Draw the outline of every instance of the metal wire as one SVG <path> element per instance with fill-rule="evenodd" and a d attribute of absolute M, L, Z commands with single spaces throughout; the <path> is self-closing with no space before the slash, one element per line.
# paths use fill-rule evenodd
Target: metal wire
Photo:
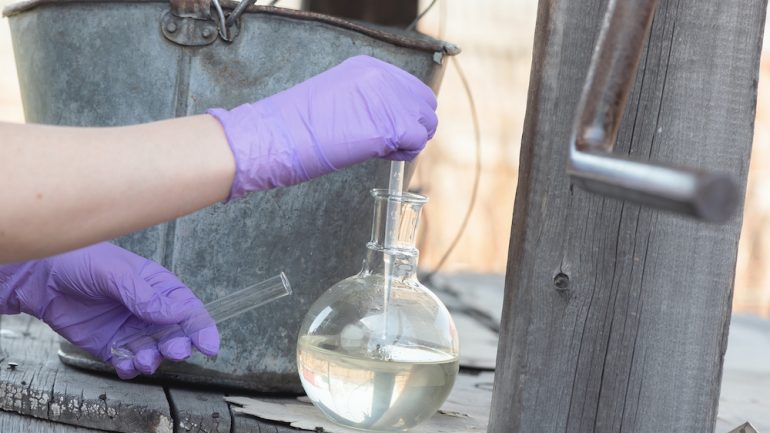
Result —
<path fill-rule="evenodd" d="M 232 26 L 236 21 L 248 7 L 256 3 L 256 0 L 241 0 L 234 10 L 228 15 L 226 22 L 226 27 Z"/>
<path fill-rule="evenodd" d="M 452 242 L 433 270 L 422 278 L 425 281 L 429 281 L 443 266 L 461 239 L 466 229 L 477 200 L 482 167 L 481 156 L 481 140 L 480 125 L 476 106 L 469 83 L 456 57 L 452 55 L 451 60 L 458 73 L 467 97 L 468 101 L 474 128 L 475 154 L 474 179 L 470 200 L 463 220 Z"/>
<path fill-rule="evenodd" d="M 229 41 L 229 35 L 223 10 L 218 0 L 212 0 L 212 4 L 213 4 L 218 16 L 219 22 L 219 31 L 221 36 L 224 40 Z"/>
<path fill-rule="evenodd" d="M 450 245 L 442 256 L 438 263 L 431 272 L 422 277 L 423 281 L 430 281 L 435 274 L 442 268 L 457 245 L 462 237 L 468 225 L 477 200 L 479 188 L 482 167 L 481 158 L 481 140 L 480 125 L 476 106 L 470 85 L 456 57 L 452 56 L 450 58 L 457 71 L 464 89 L 469 104 L 474 130 L 475 153 L 474 176 L 472 191 L 468 206 L 462 222 L 457 232 Z M 446 4 L 442 1 L 440 6 L 439 27 L 439 38 L 443 39 L 445 30 L 446 10 Z M 433 0 L 415 19 L 406 29 L 409 30 L 414 30 L 417 24 L 433 7 L 438 0 Z"/>
<path fill-rule="evenodd" d="M 241 0 L 238 5 L 228 16 L 226 20 L 226 27 L 232 26 L 248 7 L 257 3 L 257 0 Z M 269 6 L 273 6 L 277 4 L 280 0 L 272 0 L 269 4 Z"/>
<path fill-rule="evenodd" d="M 410 31 L 415 29 L 418 22 L 430 11 L 437 1 L 438 0 L 432 0 L 432 1 L 405 29 Z"/>

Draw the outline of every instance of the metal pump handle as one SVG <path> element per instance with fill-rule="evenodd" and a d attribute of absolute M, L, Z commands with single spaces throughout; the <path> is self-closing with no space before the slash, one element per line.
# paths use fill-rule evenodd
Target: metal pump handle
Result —
<path fill-rule="evenodd" d="M 628 98 L 634 83 L 645 40 L 649 31 L 658 0 L 610 0 L 579 103 L 571 138 L 567 171 L 573 183 L 591 192 L 685 214 L 713 222 L 723 222 L 731 216 L 737 206 L 739 194 L 737 186 L 728 175 L 637 161 L 623 156 L 611 154 Z"/>

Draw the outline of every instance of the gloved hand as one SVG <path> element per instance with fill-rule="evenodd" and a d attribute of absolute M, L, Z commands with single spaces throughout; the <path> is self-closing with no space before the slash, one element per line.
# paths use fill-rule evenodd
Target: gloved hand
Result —
<path fill-rule="evenodd" d="M 368 56 L 356 56 L 289 89 L 254 103 L 242 105 L 231 110 L 212 109 L 208 112 L 218 119 L 223 127 L 236 161 L 236 172 L 228 200 L 239 198 L 249 192 L 296 184 L 377 157 L 395 160 L 412 160 L 434 134 L 437 126 L 436 99 L 430 88 L 408 73 L 392 65 Z"/>
<path fill-rule="evenodd" d="M 45 259 L 0 266 L 0 314 L 15 314 L 23 312 L 39 318 L 70 342 L 104 361 L 112 361 L 119 377 L 126 379 L 134 377 L 141 373 L 150 374 L 155 371 L 163 358 L 182 360 L 191 355 L 191 344 L 205 355 L 215 355 L 219 349 L 219 337 L 216 327 L 199 299 L 169 271 L 158 264 L 108 243 L 102 243 Z M 180 324 L 181 330 L 163 339 L 157 344 L 144 344 L 132 359 L 114 360 L 111 354 L 112 342 L 150 326 L 152 324 Z"/>

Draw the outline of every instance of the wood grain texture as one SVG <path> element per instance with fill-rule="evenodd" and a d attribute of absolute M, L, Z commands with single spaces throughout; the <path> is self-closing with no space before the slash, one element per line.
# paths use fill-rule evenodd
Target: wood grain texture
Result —
<path fill-rule="evenodd" d="M 759 432 L 770 432 L 770 361 L 770 320 L 759 318 L 755 316 L 738 315 L 734 314 L 731 319 L 728 343 L 722 377 L 716 433 L 725 433 L 748 420 L 754 425 Z"/>
<path fill-rule="evenodd" d="M 300 431 L 298 430 L 287 426 L 283 424 L 276 423 L 255 418 L 252 416 L 235 411 L 233 405 L 229 405 L 231 409 L 232 429 L 232 433 L 296 433 Z"/>
<path fill-rule="evenodd" d="M 231 421 L 230 410 L 221 392 L 207 392 L 202 390 L 170 387 L 167 392 L 174 419 L 179 431 L 194 433 L 231 433 Z"/>
<path fill-rule="evenodd" d="M 438 412 L 428 420 L 409 430 L 415 433 L 470 433 L 483 431 L 487 425 L 492 389 L 493 373 L 482 372 L 476 375 L 470 374 L 460 374 L 449 397 Z M 232 409 L 237 416 L 251 415 L 261 420 L 269 420 L 287 424 L 297 429 L 308 431 L 322 431 L 330 433 L 354 433 L 361 431 L 341 426 L 329 420 L 305 398 L 255 398 L 233 396 L 225 399 L 235 405 Z M 280 426 L 276 426 L 278 433 L 284 433 Z M 241 433 L 237 427 L 233 431 Z M 289 432 L 297 430 L 287 428 Z"/>
<path fill-rule="evenodd" d="M 462 312 L 472 317 L 480 324 L 497 333 L 500 325 L 503 296 L 504 274 L 462 273 L 456 273 L 446 274 L 440 273 L 434 275 L 428 283 L 430 289 L 436 293 L 453 314 L 457 312 Z"/>
<path fill-rule="evenodd" d="M 542 0 L 539 5 L 528 105 L 520 159 L 521 167 L 514 214 L 490 432 L 713 432 L 726 339 L 741 215 L 736 215 L 725 225 L 715 226 L 597 196 L 572 188 L 564 171 L 572 119 L 606 5 L 604 0 Z M 615 151 L 644 159 L 731 173 L 744 191 L 753 131 L 759 53 L 767 1 L 763 0 L 662 0 L 652 26 L 652 30 L 622 125 Z"/>
<path fill-rule="evenodd" d="M 56 355 L 58 337 L 45 324 L 27 316 L 3 316 L 0 322 L 0 426 L 25 427 L 21 431 L 46 432 L 58 429 L 65 433 L 85 431 L 89 428 L 121 432 L 291 433 L 300 431 L 287 425 L 289 420 L 297 421 L 308 427 L 308 418 L 297 414 L 297 410 L 308 410 L 314 414 L 311 429 L 318 423 L 327 423 L 327 429 L 334 426 L 311 406 L 291 398 L 268 398 L 252 395 L 264 404 L 287 404 L 287 410 L 276 411 L 272 405 L 258 418 L 237 413 L 225 400 L 224 391 L 212 391 L 205 386 L 195 388 L 171 386 L 123 381 L 74 369 L 60 363 Z M 452 392 L 439 413 L 417 431 L 454 433 L 480 431 L 486 428 L 491 398 L 493 373 L 461 373 Z M 465 346 L 474 349 L 485 363 L 482 367 L 491 368 L 496 334 L 471 316 L 455 311 Z M 472 279 L 457 286 L 452 278 L 447 278 L 447 286 L 459 290 L 467 284 L 476 287 L 481 283 Z M 492 304 L 499 305 L 501 296 L 499 287 L 497 296 L 485 296 Z M 454 291 L 451 295 L 454 304 L 461 304 Z M 8 368 L 9 361 L 19 364 L 12 370 Z M 4 433 L 11 430 L 0 429 Z"/>
<path fill-rule="evenodd" d="M 0 414 L 0 432 L 7 433 L 100 433 L 105 430 L 97 430 L 74 426 L 67 425 L 38 419 L 11 412 L 6 412 L 2 411 Z"/>
<path fill-rule="evenodd" d="M 89 374 L 63 365 L 57 359 L 58 336 L 44 324 L 28 316 L 3 316 L 0 344 L 6 356 L 0 372 L 0 409 L 50 421 L 90 428 L 129 433 L 137 432 L 172 433 L 173 425 L 169 405 L 162 387 L 133 382 L 126 382 L 113 378 Z M 9 360 L 20 364 L 13 370 L 7 367 Z"/>
<path fill-rule="evenodd" d="M 454 312 L 452 314 L 456 327 L 460 344 L 460 353 L 459 358 L 461 367 L 466 368 L 484 370 L 494 370 L 496 362 L 496 354 L 498 343 L 498 334 L 490 330 L 486 327 L 480 324 L 472 317 L 460 312 Z"/>
<path fill-rule="evenodd" d="M 460 343 L 460 366 L 464 368 L 491 370 L 495 369 L 501 304 L 502 306 L 502 276 L 473 274 L 459 274 L 439 275 L 433 277 L 429 283 L 429 287 L 450 310 L 455 323 Z"/>

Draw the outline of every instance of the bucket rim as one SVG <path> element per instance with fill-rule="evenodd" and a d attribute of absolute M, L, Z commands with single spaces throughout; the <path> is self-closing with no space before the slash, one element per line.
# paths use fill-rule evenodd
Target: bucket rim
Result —
<path fill-rule="evenodd" d="M 454 44 L 436 39 L 421 33 L 356 21 L 349 20 L 321 13 L 269 6 L 252 5 L 244 11 L 249 14 L 260 14 L 321 23 L 353 31 L 402 47 L 432 52 L 440 52 L 447 55 L 456 55 L 461 52 L 460 48 Z M 7 17 L 13 17 L 35 9 L 41 6 L 54 6 L 74 4 L 97 4 L 101 3 L 112 5 L 116 3 L 168 3 L 168 0 L 23 0 L 7 5 L 2 11 L 2 16 Z M 224 9 L 233 9 L 240 3 L 233 0 L 219 0 Z"/>

